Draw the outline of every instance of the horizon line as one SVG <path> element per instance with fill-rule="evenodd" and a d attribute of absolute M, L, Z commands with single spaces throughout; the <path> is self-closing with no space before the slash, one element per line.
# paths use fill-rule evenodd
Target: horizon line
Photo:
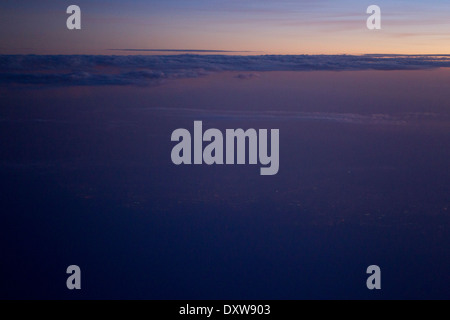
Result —
<path fill-rule="evenodd" d="M 243 51 L 227 50 L 223 50 L 195 49 L 133 49 L 127 48 L 129 49 L 107 49 L 105 50 L 112 51 L 122 51 L 143 52 L 189 52 L 208 53 L 250 53 L 263 52 L 261 51 Z"/>
<path fill-rule="evenodd" d="M 410 57 L 450 57 L 450 54 L 403 54 L 395 53 L 397 54 L 387 53 L 361 53 L 357 54 L 347 53 L 339 53 L 333 54 L 329 53 L 307 54 L 309 53 L 287 54 L 276 54 L 264 53 L 266 54 L 254 55 L 248 55 L 251 56 L 361 56 L 384 57 L 399 57 L 403 56 Z M 163 50 L 157 49 L 104 49 L 110 51 L 119 51 L 142 52 L 179 52 L 181 56 L 183 52 L 190 53 L 257 53 L 262 51 L 238 51 L 216 50 L 202 50 L 188 49 L 190 50 L 172 49 Z M 0 56 L 33 56 L 31 55 L 40 56 L 110 56 L 105 54 L 99 54 L 77 53 L 73 54 L 61 53 L 42 54 L 36 53 L 0 53 Z M 247 56 L 245 55 L 234 55 L 237 56 Z"/>

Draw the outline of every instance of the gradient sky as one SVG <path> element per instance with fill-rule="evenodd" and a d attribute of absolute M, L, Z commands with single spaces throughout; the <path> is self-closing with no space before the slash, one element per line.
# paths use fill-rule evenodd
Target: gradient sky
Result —
<path fill-rule="evenodd" d="M 413 54 L 450 54 L 450 0 L 372 0 L 368 1 L 352 0 L 150 0 L 120 1 L 115 0 L 37 1 L 23 0 L 19 1 L 1 1 L 0 6 L 0 54 L 130 54 L 130 52 L 112 51 L 107 49 L 191 49 L 214 50 L 252 51 L 256 54 L 337 54 L 390 53 Z M 80 5 L 82 12 L 82 31 L 69 31 L 66 27 L 66 8 L 72 4 Z M 367 6 L 378 4 L 382 10 L 382 31 L 371 31 L 366 28 Z"/>

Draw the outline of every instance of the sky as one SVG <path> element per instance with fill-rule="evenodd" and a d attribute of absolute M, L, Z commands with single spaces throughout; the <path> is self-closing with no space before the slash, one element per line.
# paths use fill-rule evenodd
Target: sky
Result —
<path fill-rule="evenodd" d="M 142 51 L 119 51 L 110 49 L 131 49 L 212 50 L 238 51 L 229 54 L 365 54 L 370 53 L 391 54 L 450 54 L 450 2 L 446 0 L 419 1 L 415 0 L 274 0 L 150 0 L 118 1 L 114 0 L 36 1 L 25 0 L 20 1 L 1 1 L 0 6 L 0 54 L 142 54 Z M 82 29 L 69 31 L 66 27 L 67 14 L 65 9 L 72 4 L 80 6 L 82 14 Z M 382 30 L 367 30 L 367 7 L 374 4 L 380 6 L 382 15 Z"/>

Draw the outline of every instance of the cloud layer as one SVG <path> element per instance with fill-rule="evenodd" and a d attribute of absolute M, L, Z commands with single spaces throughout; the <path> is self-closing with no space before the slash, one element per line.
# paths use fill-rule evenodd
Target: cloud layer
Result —
<path fill-rule="evenodd" d="M 345 55 L 274 55 L 252 56 L 200 55 L 138 56 L 67 55 L 0 55 L 0 84 L 4 85 L 13 84 L 27 84 L 34 85 L 38 84 L 72 86 L 121 85 L 138 85 L 142 86 L 158 84 L 167 79 L 186 78 L 193 78 L 206 75 L 212 72 L 231 71 L 243 72 L 241 78 L 247 78 L 245 72 L 284 71 L 337 71 L 360 70 L 412 70 L 450 67 L 450 56 L 446 55 L 435 56 L 387 55 L 365 55 L 361 56 Z"/>

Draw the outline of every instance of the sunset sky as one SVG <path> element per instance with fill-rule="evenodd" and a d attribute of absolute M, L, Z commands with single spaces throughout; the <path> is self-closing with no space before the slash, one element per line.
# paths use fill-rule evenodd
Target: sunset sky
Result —
<path fill-rule="evenodd" d="M 63 1 L 1 1 L 0 6 L 0 54 L 128 54 L 136 52 L 124 51 L 113 51 L 109 49 L 141 49 L 216 50 L 241 51 L 237 54 L 354 54 L 377 53 L 420 54 L 450 54 L 450 2 L 446 0 L 419 1 L 415 0 L 382 0 L 370 1 L 348 0 L 276 0 L 199 0 L 183 1 L 179 0 L 93 1 L 79 0 L 71 2 Z M 82 12 L 82 31 L 69 31 L 66 27 L 66 8 L 72 4 L 80 5 Z M 366 28 L 367 7 L 373 4 L 380 6 L 382 11 L 382 31 L 371 31 Z"/>

